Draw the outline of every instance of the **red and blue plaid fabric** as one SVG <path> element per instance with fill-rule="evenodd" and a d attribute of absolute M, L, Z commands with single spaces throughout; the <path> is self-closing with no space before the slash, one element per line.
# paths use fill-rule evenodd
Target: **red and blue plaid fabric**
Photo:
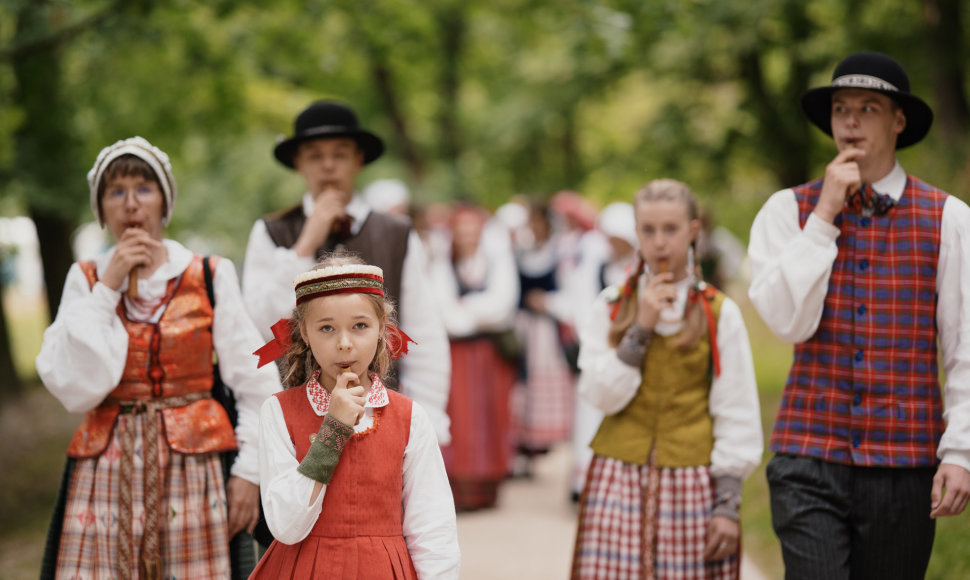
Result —
<path fill-rule="evenodd" d="M 903 195 L 895 206 L 883 215 L 867 215 L 844 210 L 835 223 L 841 231 L 821 321 L 815 335 L 794 347 L 794 359 L 771 439 L 772 451 L 820 458 L 830 462 L 868 466 L 916 467 L 936 465 L 936 450 L 944 428 L 937 362 L 936 283 L 942 213 L 947 194 L 909 175 Z M 816 204 L 822 184 L 820 180 L 794 188 L 802 228 Z"/>

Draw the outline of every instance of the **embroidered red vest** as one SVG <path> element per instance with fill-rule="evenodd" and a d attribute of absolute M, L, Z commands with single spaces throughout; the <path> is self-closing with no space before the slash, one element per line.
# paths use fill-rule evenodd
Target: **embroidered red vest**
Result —
<path fill-rule="evenodd" d="M 212 385 L 212 326 L 213 312 L 207 297 L 200 256 L 196 256 L 176 283 L 176 289 L 161 318 L 156 324 L 134 322 L 127 319 L 123 300 L 119 303 L 117 311 L 129 335 L 127 361 L 119 384 L 102 404 L 86 413 L 68 448 L 68 456 L 78 458 L 99 456 L 106 448 L 121 408 L 117 401 L 145 400 L 209 392 Z M 237 449 L 234 432 L 224 409 L 215 399 L 205 398 L 184 406 L 161 409 L 166 441 L 176 453 L 197 454 Z M 80 266 L 92 287 L 98 279 L 94 262 L 79 262 Z M 213 270 L 218 263 L 213 259 Z"/>
<path fill-rule="evenodd" d="M 389 404 L 376 410 L 373 425 L 366 431 L 355 434 L 345 446 L 324 497 L 320 516 L 304 542 L 324 552 L 310 553 L 311 549 L 276 545 L 278 558 L 287 550 L 295 551 L 293 558 L 308 558 L 324 569 L 328 578 L 417 578 L 403 534 L 403 508 L 402 501 L 404 452 L 410 437 L 411 399 L 388 389 Z M 274 395 L 279 399 L 289 434 L 299 461 L 304 458 L 310 447 L 309 435 L 318 431 L 322 418 L 313 411 L 304 386 L 288 389 Z"/>
<path fill-rule="evenodd" d="M 867 466 L 915 467 L 936 465 L 936 450 L 944 428 L 937 362 L 936 279 L 943 207 L 947 194 L 909 175 L 904 192 L 896 206 L 884 215 L 869 217 L 845 210 L 835 222 L 841 231 L 820 324 L 812 338 L 794 346 L 794 359 L 770 442 L 773 451 L 820 458 L 830 462 Z M 802 228 L 817 203 L 822 184 L 820 180 L 794 188 Z"/>

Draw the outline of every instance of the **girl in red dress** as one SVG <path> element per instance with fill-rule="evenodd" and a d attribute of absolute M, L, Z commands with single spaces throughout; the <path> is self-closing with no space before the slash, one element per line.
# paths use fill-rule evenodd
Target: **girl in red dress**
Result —
<path fill-rule="evenodd" d="M 285 353 L 285 390 L 263 403 L 260 420 L 262 496 L 267 522 L 275 539 L 250 578 L 372 578 L 376 579 L 457 578 L 460 561 L 454 505 L 437 440 L 426 411 L 406 397 L 384 387 L 382 380 L 391 359 L 406 352 L 409 339 L 393 325 L 393 307 L 384 297 L 382 270 L 345 256 L 334 256 L 295 280 L 297 306 L 291 319 L 274 324 L 275 340 L 259 351 L 262 365 L 276 355 Z"/>

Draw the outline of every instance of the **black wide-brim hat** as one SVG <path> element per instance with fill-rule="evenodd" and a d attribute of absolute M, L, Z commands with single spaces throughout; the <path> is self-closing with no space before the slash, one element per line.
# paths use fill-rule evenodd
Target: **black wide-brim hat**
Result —
<path fill-rule="evenodd" d="M 901 107 L 906 119 L 906 126 L 897 139 L 896 148 L 900 149 L 915 144 L 925 137 L 933 123 L 933 113 L 930 107 L 920 98 L 910 93 L 910 85 L 908 75 L 899 63 L 887 55 L 876 52 L 865 51 L 851 54 L 838 64 L 833 73 L 831 85 L 808 90 L 801 97 L 802 107 L 811 122 L 831 137 L 831 97 L 836 90 L 852 88 L 869 90 L 887 95 Z"/>
<path fill-rule="evenodd" d="M 377 135 L 360 128 L 356 114 L 347 106 L 331 101 L 317 101 L 305 108 L 295 119 L 293 136 L 279 141 L 274 150 L 274 155 L 279 162 L 292 169 L 294 158 L 300 143 L 309 140 L 325 138 L 353 138 L 363 152 L 365 165 L 380 157 L 384 150 L 384 143 Z"/>

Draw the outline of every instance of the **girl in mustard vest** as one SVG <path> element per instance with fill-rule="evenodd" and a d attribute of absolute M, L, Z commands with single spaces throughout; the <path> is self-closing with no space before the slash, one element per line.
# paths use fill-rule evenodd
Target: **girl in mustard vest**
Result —
<path fill-rule="evenodd" d="M 702 281 L 693 263 L 693 248 L 700 225 L 696 201 L 686 184 L 663 178 L 648 183 L 634 196 L 640 265 L 623 285 L 607 287 L 598 297 L 580 331 L 580 394 L 606 414 L 591 444 L 594 454 L 580 502 L 579 523 L 572 572 L 573 578 L 686 579 L 738 579 L 740 551 L 739 511 L 742 481 L 758 466 L 762 453 L 762 431 L 752 358 L 746 331 L 738 306 L 721 292 Z"/>
<path fill-rule="evenodd" d="M 393 325 L 393 308 L 385 296 L 382 269 L 339 254 L 295 279 L 296 306 L 292 320 L 283 319 L 273 327 L 276 338 L 259 351 L 261 365 L 284 353 L 285 390 L 263 403 L 260 420 L 260 471 L 264 484 L 261 490 L 268 526 L 276 537 L 250 578 L 281 578 L 458 579 L 459 555 L 454 504 L 433 426 L 425 410 L 408 398 L 385 387 L 382 381 L 391 360 L 406 352 L 409 339 Z"/>
<path fill-rule="evenodd" d="M 176 186 L 168 156 L 141 137 L 119 141 L 101 151 L 88 175 L 91 207 L 100 224 L 108 229 L 118 244 L 90 261 L 77 262 L 69 270 L 57 316 L 45 333 L 36 364 L 41 381 L 69 412 L 86 413 L 68 448 L 68 463 L 51 526 L 41 577 L 46 578 L 230 578 L 230 538 L 242 530 L 252 531 L 259 517 L 257 422 L 259 404 L 279 388 L 279 378 L 269 369 L 254 373 L 250 353 L 262 340 L 245 313 L 233 264 L 228 260 L 209 259 L 211 279 L 208 284 L 203 259 L 164 235 L 176 202 Z M 213 397 L 213 353 L 217 353 L 221 378 L 233 391 L 239 418 L 235 428 L 223 407 Z M 226 482 L 219 452 L 239 449 Z M 247 572 L 253 568 L 252 538 Z M 245 540 L 234 544 L 245 550 Z"/>

